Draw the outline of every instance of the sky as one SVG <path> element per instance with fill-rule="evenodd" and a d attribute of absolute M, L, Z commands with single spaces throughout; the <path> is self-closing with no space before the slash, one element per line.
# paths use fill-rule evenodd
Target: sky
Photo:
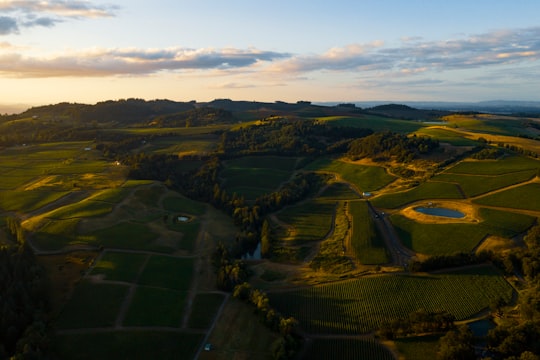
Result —
<path fill-rule="evenodd" d="M 0 0 L 0 113 L 29 106 L 64 102 L 95 103 L 99 101 L 131 98 L 209 101 L 218 98 L 254 101 L 398 101 L 429 101 L 540 100 L 540 0 L 332 0 L 280 0 L 268 1 L 246 0 L 72 0 Z"/>

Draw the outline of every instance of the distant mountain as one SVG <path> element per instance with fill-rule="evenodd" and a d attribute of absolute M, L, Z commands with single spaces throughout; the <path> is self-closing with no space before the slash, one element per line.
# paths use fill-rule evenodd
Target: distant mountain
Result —
<path fill-rule="evenodd" d="M 470 111 L 494 113 L 509 114 L 522 114 L 526 113 L 535 114 L 540 114 L 540 101 L 519 101 L 497 100 L 492 101 L 470 102 L 453 102 L 431 101 L 400 101 L 394 102 L 418 109 L 429 110 L 439 110 L 456 112 L 457 111 Z M 354 101 L 355 105 L 362 108 L 372 108 L 391 103 L 390 101 Z M 328 106 L 336 106 L 340 102 L 317 102 L 316 104 Z"/>

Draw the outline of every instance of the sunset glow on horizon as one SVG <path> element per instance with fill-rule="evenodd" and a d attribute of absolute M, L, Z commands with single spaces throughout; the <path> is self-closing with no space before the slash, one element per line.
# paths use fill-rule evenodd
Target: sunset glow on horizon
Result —
<path fill-rule="evenodd" d="M 90 103 L 111 99 L 134 98 L 208 101 L 217 98 L 265 101 L 357 101 L 380 100 L 425 101 L 539 100 L 540 68 L 540 26 L 537 20 L 540 3 L 534 0 L 514 1 L 405 1 L 393 0 L 371 1 L 278 1 L 266 4 L 246 1 L 129 1 L 125 0 L 97 1 L 59 1 L 0 0 L 0 112 L 17 106 L 49 104 L 64 101 Z"/>

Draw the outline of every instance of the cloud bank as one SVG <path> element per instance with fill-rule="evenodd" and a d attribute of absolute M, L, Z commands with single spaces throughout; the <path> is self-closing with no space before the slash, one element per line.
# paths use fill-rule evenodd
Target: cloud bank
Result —
<path fill-rule="evenodd" d="M 333 48 L 321 54 L 294 54 L 249 48 L 245 49 L 229 48 L 216 49 L 210 48 L 195 49 L 176 47 L 157 49 L 126 48 L 112 49 L 93 49 L 38 57 L 15 51 L 9 47 L 0 48 L 0 74 L 4 76 L 29 78 L 58 77 L 86 77 L 128 75 L 138 76 L 168 71 L 199 70 L 229 70 L 236 69 L 240 71 L 266 73 L 272 75 L 297 76 L 318 72 L 351 72 L 359 75 L 385 73 L 397 77 L 407 77 L 423 74 L 457 70 L 494 68 L 499 65 L 536 63 L 540 58 L 540 27 L 522 29 L 503 30 L 443 41 L 425 41 L 420 38 L 404 38 L 398 46 L 390 47 L 379 41 L 368 44 L 355 44 Z M 86 1 L 60 1 L 35 3 L 28 1 L 5 1 L 0 3 L 0 8 L 15 4 L 30 11 L 45 8 L 54 13 L 77 17 L 110 16 L 107 8 L 91 7 Z M 13 31 L 20 24 L 0 16 L 0 33 Z M 53 26 L 55 22 L 49 22 L 44 18 L 35 18 L 31 26 Z"/>
<path fill-rule="evenodd" d="M 43 27 L 51 27 L 68 19 L 77 19 L 107 17 L 113 16 L 114 12 L 117 8 L 113 6 L 95 5 L 88 1 L 77 0 L 69 1 L 60 0 L 44 1 L 18 0 L 0 0 L 0 12 L 4 14 L 0 18 L 0 35 L 16 34 L 20 33 L 22 29 L 34 27 L 38 26 Z"/>

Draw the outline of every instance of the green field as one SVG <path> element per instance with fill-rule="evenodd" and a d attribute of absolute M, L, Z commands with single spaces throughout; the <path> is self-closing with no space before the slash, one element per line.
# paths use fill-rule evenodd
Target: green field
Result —
<path fill-rule="evenodd" d="M 354 250 L 359 261 L 364 264 L 383 264 L 389 262 L 389 257 L 383 240 L 371 218 L 368 211 L 368 204 L 364 201 L 354 201 L 349 203 L 349 212 L 353 218 L 352 235 L 351 239 Z"/>
<path fill-rule="evenodd" d="M 477 224 L 463 223 L 437 224 L 426 224 L 418 223 L 406 217 L 397 214 L 391 216 L 391 221 L 395 228 L 403 244 L 414 251 L 419 253 L 431 255 L 446 255 L 458 252 L 471 252 L 477 245 L 488 233 L 485 227 Z"/>
<path fill-rule="evenodd" d="M 528 170 L 540 170 L 540 161 L 526 157 L 516 156 L 507 156 L 502 159 L 496 160 L 464 161 L 463 161 L 445 171 L 448 173 L 480 175 L 500 175 Z"/>
<path fill-rule="evenodd" d="M 145 268 L 141 274 L 139 280 L 140 285 L 178 290 L 188 290 L 193 276 L 193 264 L 194 260 L 191 258 L 178 258 L 174 257 L 153 255 L 150 258 Z"/>
<path fill-rule="evenodd" d="M 305 168 L 306 171 L 321 171 L 339 174 L 344 180 L 355 186 L 358 190 L 363 192 L 365 191 L 370 192 L 381 188 L 387 185 L 395 179 L 393 176 L 389 175 L 383 167 L 360 165 L 354 164 L 328 158 L 321 158 L 309 164 Z"/>
<path fill-rule="evenodd" d="M 177 291 L 169 289 L 157 288 L 142 286 L 138 286 L 132 300 L 123 323 L 124 326 L 154 326 L 180 328 L 187 291 Z"/>
<path fill-rule="evenodd" d="M 74 329 L 100 327 L 109 327 L 113 326 L 116 320 L 120 307 L 126 296 L 128 291 L 128 286 L 112 284 L 94 284 L 89 281 L 82 281 L 75 289 L 74 293 L 69 301 L 62 310 L 54 325 L 61 329 Z"/>
<path fill-rule="evenodd" d="M 427 128 L 422 128 L 417 131 L 416 130 L 416 134 L 425 136 L 429 136 L 436 139 L 442 143 L 448 143 L 455 146 L 477 146 L 480 142 L 463 137 L 461 134 L 454 131 L 440 128 L 436 128 L 426 127 Z"/>
<path fill-rule="evenodd" d="M 298 205 L 286 208 L 277 214 L 280 220 L 293 227 L 294 230 L 286 236 L 286 240 L 301 243 L 301 242 L 322 240 L 329 232 L 331 228 L 335 210 L 335 203 L 331 202 L 312 200 Z"/>
<path fill-rule="evenodd" d="M 305 356 L 306 359 L 323 360 L 329 359 L 352 360 L 362 359 L 377 360 L 394 360 L 395 358 L 391 352 L 377 341 L 371 338 L 347 339 L 321 339 L 315 339 L 308 349 Z"/>
<path fill-rule="evenodd" d="M 538 170 L 528 170 L 518 172 L 499 175 L 477 175 L 467 174 L 443 173 L 431 179 L 434 181 L 438 181 L 458 184 L 464 192 L 467 197 L 472 197 L 513 185 L 530 180 L 536 176 Z"/>
<path fill-rule="evenodd" d="M 536 211 L 540 211 L 540 183 L 531 183 L 493 194 L 474 200 L 475 203 L 482 205 L 493 206 L 507 208 L 520 209 Z"/>
<path fill-rule="evenodd" d="M 163 207 L 165 211 L 184 213 L 196 215 L 203 215 L 206 211 L 206 204 L 192 200 L 188 198 L 181 196 L 168 196 L 163 199 Z"/>
<path fill-rule="evenodd" d="M 385 322 L 400 317 L 406 317 L 410 313 L 419 309 L 430 311 L 447 311 L 460 320 L 466 319 L 488 307 L 492 301 L 500 296 L 506 301 L 510 301 L 514 290 L 492 266 L 484 266 L 466 270 L 428 275 L 389 275 L 368 277 L 285 292 L 269 293 L 270 302 L 280 311 L 288 316 L 293 316 L 299 320 L 302 327 L 307 333 L 354 334 L 370 332 Z"/>
<path fill-rule="evenodd" d="M 428 199 L 462 199 L 463 197 L 459 189 L 455 184 L 443 182 L 434 182 L 428 181 L 410 190 L 388 194 L 373 198 L 372 201 L 373 205 L 380 208 L 387 208 L 391 209 L 400 207 L 412 202 Z"/>
<path fill-rule="evenodd" d="M 135 331 L 113 331 L 82 334 L 69 334 L 57 335 L 53 344 L 53 348 L 58 355 L 60 359 L 69 359 L 92 360 L 99 359 L 106 360 L 129 359 L 151 359 L 174 360 L 179 358 L 192 359 L 204 339 L 204 334 L 177 331 L 133 330 Z"/>
<path fill-rule="evenodd" d="M 208 329 L 212 323 L 218 311 L 224 300 L 224 295 L 220 293 L 198 293 L 195 297 L 188 322 L 189 328 L 196 329 Z"/>
<path fill-rule="evenodd" d="M 319 199 L 324 200 L 349 200 L 358 199 L 360 196 L 350 188 L 348 184 L 339 182 L 333 183 L 329 185 L 319 197 Z"/>
<path fill-rule="evenodd" d="M 341 126 L 363 128 L 368 128 L 374 131 L 391 131 L 401 133 L 408 133 L 416 131 L 426 125 L 419 122 L 396 119 L 374 115 L 361 115 L 356 117 L 346 116 L 335 116 L 321 117 L 316 120 L 327 123 L 332 126 Z"/>
<path fill-rule="evenodd" d="M 403 355 L 406 360 L 431 360 L 436 359 L 437 355 L 438 347 L 439 343 L 440 335 L 432 335 L 428 336 L 407 338 L 403 338 L 395 340 L 395 343 L 400 354 Z"/>
<path fill-rule="evenodd" d="M 103 276 L 104 280 L 120 281 L 129 282 L 134 282 L 143 264 L 149 255 L 146 254 L 106 251 L 97 262 L 89 275 L 94 275 Z"/>
<path fill-rule="evenodd" d="M 40 208 L 57 200 L 68 194 L 68 192 L 58 191 L 30 190 L 32 191 L 0 191 L 0 208 L 6 211 L 11 211 L 30 212 Z"/>
<path fill-rule="evenodd" d="M 223 178 L 223 184 L 226 191 L 231 194 L 236 193 L 248 199 L 253 200 L 259 196 L 276 190 L 279 186 L 290 178 L 296 166 L 297 158 L 293 157 L 267 156 L 249 156 L 226 161 L 224 170 L 220 172 L 220 177 Z"/>

